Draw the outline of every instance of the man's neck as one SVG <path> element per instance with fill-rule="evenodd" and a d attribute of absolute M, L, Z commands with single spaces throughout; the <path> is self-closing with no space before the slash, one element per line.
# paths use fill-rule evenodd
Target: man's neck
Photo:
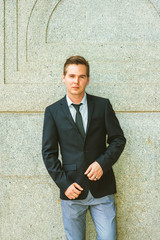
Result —
<path fill-rule="evenodd" d="M 68 97 L 73 103 L 78 104 L 81 102 L 85 94 L 85 93 L 82 95 L 78 95 L 70 96 L 67 94 Z"/>

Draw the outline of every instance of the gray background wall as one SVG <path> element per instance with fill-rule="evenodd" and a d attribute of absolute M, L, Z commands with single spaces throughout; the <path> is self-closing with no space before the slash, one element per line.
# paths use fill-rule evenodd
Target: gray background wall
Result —
<path fill-rule="evenodd" d="M 80 54 L 90 61 L 91 69 L 91 82 L 88 88 L 88 93 L 110 98 L 119 119 L 128 141 L 124 152 L 114 167 L 116 176 L 118 193 L 116 197 L 118 228 L 118 240 L 160 240 L 160 132 L 160 4 L 159 0 L 69 0 L 52 1 L 38 0 L 0 0 L 0 7 L 0 140 L 1 188 L 0 201 L 1 215 L 0 227 L 2 240 L 40 240 L 52 240 L 65 239 L 60 206 L 59 191 L 48 175 L 43 163 L 41 155 L 41 141 L 43 118 L 43 114 L 45 107 L 63 96 L 65 92 L 61 77 L 64 60 L 71 55 Z M 96 239 L 93 223 L 88 212 L 87 217 L 87 240 L 92 240 Z"/>

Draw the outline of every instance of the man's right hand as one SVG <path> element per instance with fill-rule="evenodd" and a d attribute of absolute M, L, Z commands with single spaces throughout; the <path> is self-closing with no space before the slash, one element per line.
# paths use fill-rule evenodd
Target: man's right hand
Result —
<path fill-rule="evenodd" d="M 70 199 L 74 199 L 78 198 L 81 193 L 83 190 L 83 188 L 79 185 L 76 183 L 74 183 L 70 185 L 65 192 L 65 195 Z"/>

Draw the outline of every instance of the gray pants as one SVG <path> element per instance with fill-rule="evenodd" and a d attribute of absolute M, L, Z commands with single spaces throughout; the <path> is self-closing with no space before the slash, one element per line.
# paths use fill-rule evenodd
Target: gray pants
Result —
<path fill-rule="evenodd" d="M 89 193 L 86 199 L 82 200 L 61 200 L 61 204 L 62 208 L 63 216 L 64 227 L 67 239 L 68 240 L 85 240 L 85 223 L 86 213 L 88 209 L 89 209 L 94 222 L 97 233 L 97 240 L 116 240 L 116 209 L 114 199 L 114 195 L 110 195 L 100 198 L 95 199 L 90 192 Z"/>

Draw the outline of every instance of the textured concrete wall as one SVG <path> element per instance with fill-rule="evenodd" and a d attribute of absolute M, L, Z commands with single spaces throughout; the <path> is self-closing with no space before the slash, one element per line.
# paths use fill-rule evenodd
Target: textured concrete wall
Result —
<path fill-rule="evenodd" d="M 105 0 L 54 0 L 50 1 L 40 0 L 0 0 L 0 160 L 1 168 L 0 179 L 1 183 L 0 206 L 0 240 L 21 240 L 33 239 L 52 240 L 65 239 L 62 220 L 59 196 L 59 191 L 48 175 L 43 163 L 41 155 L 41 139 L 44 108 L 64 95 L 65 91 L 61 78 L 63 63 L 68 56 L 76 54 L 82 55 L 89 60 L 91 67 L 91 82 L 88 88 L 89 93 L 110 98 L 128 140 L 124 153 L 114 167 L 117 181 L 118 192 L 116 196 L 118 227 L 118 240 L 160 240 L 160 136 L 160 45 L 160 0 L 125 0 L 119 1 Z M 87 217 L 87 240 L 92 240 L 96 239 L 93 223 L 88 212 Z"/>

